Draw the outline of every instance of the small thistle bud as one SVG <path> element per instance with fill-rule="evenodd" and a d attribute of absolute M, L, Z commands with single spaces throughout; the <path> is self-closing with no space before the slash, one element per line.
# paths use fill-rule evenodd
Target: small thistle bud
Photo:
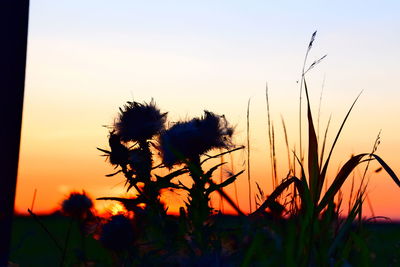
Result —
<path fill-rule="evenodd" d="M 69 196 L 69 197 L 64 200 L 61 205 L 63 213 L 65 213 L 65 215 L 77 218 L 85 218 L 89 213 L 90 215 L 90 210 L 93 206 L 93 203 L 91 199 L 87 196 L 85 192 L 81 193 L 76 192 L 72 192 Z"/>
<path fill-rule="evenodd" d="M 109 221 L 103 225 L 100 237 L 100 241 L 105 248 L 115 251 L 119 251 L 127 249 L 132 243 L 134 239 L 134 235 L 133 228 L 131 224 L 130 220 L 123 215 L 116 215 L 111 217 L 110 221 Z"/>

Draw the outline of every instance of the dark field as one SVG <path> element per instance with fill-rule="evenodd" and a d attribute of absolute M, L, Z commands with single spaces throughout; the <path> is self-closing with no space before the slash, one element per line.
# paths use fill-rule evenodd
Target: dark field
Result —
<path fill-rule="evenodd" d="M 11 255 L 10 256 L 11 262 L 24 266 L 59 266 L 62 255 L 54 243 L 49 236 L 44 230 L 32 217 L 19 216 L 14 218 Z M 52 216 L 39 216 L 40 220 L 59 243 L 60 245 L 64 246 L 65 239 L 67 235 L 67 230 L 71 219 L 58 215 Z M 111 266 L 111 258 L 108 251 L 103 248 L 98 241 L 89 236 L 85 238 L 86 252 L 87 258 L 96 262 L 96 266 Z M 72 225 L 68 248 L 65 262 L 68 267 L 79 261 L 78 259 L 81 249 L 82 242 L 78 226 L 76 222 Z"/>
<path fill-rule="evenodd" d="M 14 219 L 12 248 L 11 257 L 11 262 L 23 266 L 59 266 L 62 255 L 54 243 L 49 236 L 38 223 L 31 217 L 23 217 L 19 216 Z M 368 260 L 369 266 L 400 266 L 400 223 L 370 223 L 363 226 L 362 235 L 365 239 L 368 253 L 370 255 L 351 255 L 351 258 L 361 257 Z M 230 246 L 227 236 L 232 239 L 232 233 L 227 233 L 232 229 L 242 229 L 234 233 L 234 239 L 244 239 L 247 231 L 243 230 L 248 226 L 248 218 L 244 217 L 240 218 L 235 216 L 218 216 L 216 223 L 217 228 L 228 247 Z M 103 248 L 100 243 L 91 236 L 85 238 L 84 243 L 86 254 L 86 262 L 90 263 L 89 266 L 112 266 L 112 256 L 109 251 Z M 82 244 L 82 240 L 78 226 L 75 222 L 72 226 L 65 259 L 65 266 L 84 266 L 79 264 L 82 260 L 83 255 Z M 43 216 L 39 218 L 61 245 L 64 246 L 67 230 L 70 223 L 70 219 L 59 215 Z M 252 246 L 252 241 L 249 241 L 248 247 L 238 248 L 244 252 L 248 251 Z M 256 253 L 268 253 L 268 244 L 263 252 L 260 246 L 256 251 Z M 250 261 L 249 266 L 257 266 L 254 261 Z M 237 266 L 241 266 L 244 262 L 237 262 Z M 257 242 L 257 238 L 253 238 L 253 242 Z"/>

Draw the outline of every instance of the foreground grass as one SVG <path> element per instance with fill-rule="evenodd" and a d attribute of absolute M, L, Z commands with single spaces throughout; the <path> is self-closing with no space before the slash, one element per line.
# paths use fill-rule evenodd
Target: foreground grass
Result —
<path fill-rule="evenodd" d="M 282 259 L 274 259 L 273 255 L 278 250 L 285 251 L 290 244 L 290 222 L 286 221 L 262 220 L 253 220 L 248 217 L 222 215 L 215 218 L 215 229 L 222 242 L 225 250 L 236 251 L 226 262 L 232 265 L 247 265 L 252 266 L 257 263 L 275 266 L 277 262 L 282 262 Z M 19 216 L 14 219 L 11 261 L 22 266 L 60 266 L 60 253 L 53 242 L 33 218 Z M 365 242 L 366 249 L 353 251 L 354 255 L 350 255 L 351 264 L 357 266 L 366 260 L 370 266 L 397 266 L 400 262 L 400 223 L 365 223 L 361 234 Z M 88 236 L 85 240 L 86 246 L 86 257 L 91 266 L 112 266 L 112 260 L 110 252 L 103 248 L 100 243 Z M 72 226 L 65 262 L 65 266 L 74 266 L 79 264 L 82 253 L 81 246 L 81 238 L 77 225 Z M 64 242 L 70 219 L 57 215 L 40 217 L 40 219 L 59 242 Z M 286 240 L 281 239 L 286 235 Z"/>
<path fill-rule="evenodd" d="M 11 262 L 24 266 L 60 266 L 61 253 L 50 238 L 44 231 L 42 227 L 30 216 L 18 216 L 14 218 L 13 226 L 12 247 L 10 258 Z M 49 216 L 40 216 L 39 219 L 48 229 L 60 244 L 64 244 L 65 238 L 67 234 L 67 230 L 70 223 L 70 219 L 59 215 L 53 215 Z M 109 252 L 102 247 L 99 242 L 90 237 L 86 237 L 85 242 L 87 258 L 97 266 L 111 266 L 112 262 Z M 81 237 L 77 224 L 72 224 L 71 232 L 69 238 L 69 244 L 65 260 L 65 266 L 72 266 L 78 263 L 82 254 L 81 247 Z"/>

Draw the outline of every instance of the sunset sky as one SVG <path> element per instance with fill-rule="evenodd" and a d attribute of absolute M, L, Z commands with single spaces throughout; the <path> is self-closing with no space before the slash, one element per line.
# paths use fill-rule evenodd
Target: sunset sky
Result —
<path fill-rule="evenodd" d="M 246 143 L 246 107 L 250 98 L 250 140 L 252 189 L 254 194 L 257 181 L 268 194 L 271 190 L 265 87 L 268 81 L 272 118 L 276 130 L 278 166 L 280 178 L 287 174 L 287 157 L 282 128 L 281 116 L 285 119 L 291 147 L 299 145 L 298 116 L 299 81 L 305 52 L 312 33 L 318 29 L 317 37 L 309 57 L 308 65 L 323 55 L 329 55 L 307 76 L 313 112 L 317 118 L 321 89 L 324 83 L 320 113 L 320 130 L 321 136 L 331 114 L 332 118 L 328 145 L 330 145 L 348 109 L 358 94 L 363 91 L 339 139 L 330 171 L 332 175 L 353 154 L 370 152 L 378 132 L 382 129 L 380 145 L 377 153 L 400 175 L 400 84 L 398 80 L 400 72 L 400 3 L 396 1 L 279 1 L 169 1 L 73 1 L 31 0 L 24 111 L 16 204 L 16 211 L 25 212 L 31 205 L 35 189 L 38 189 L 33 211 L 46 212 L 58 208 L 61 201 L 72 190 L 85 191 L 93 197 L 124 195 L 123 176 L 104 177 L 114 170 L 95 147 L 107 148 L 108 130 L 102 125 L 112 125 L 120 107 L 127 101 L 149 102 L 153 98 L 162 111 L 168 112 L 169 122 L 201 115 L 204 109 L 225 115 L 231 124 L 236 126 L 235 143 L 241 145 Z M 384 171 L 370 174 L 369 195 L 375 214 L 400 220 L 400 190 Z M 247 173 L 237 179 L 240 207 L 248 212 Z M 246 151 L 233 153 L 235 172 L 245 168 Z M 178 195 L 170 193 L 166 196 L 174 211 L 184 204 Z M 100 210 L 108 207 L 113 203 L 96 201 L 96 205 Z M 355 173 L 356 184 L 364 169 L 360 167 Z M 372 215 L 366 203 L 365 214 Z M 233 196 L 233 185 L 226 190 Z M 375 170 L 378 166 L 375 162 L 370 169 Z"/>

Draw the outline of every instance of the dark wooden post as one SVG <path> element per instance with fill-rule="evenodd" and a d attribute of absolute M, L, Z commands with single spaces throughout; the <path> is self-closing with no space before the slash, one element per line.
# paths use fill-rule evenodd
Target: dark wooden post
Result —
<path fill-rule="evenodd" d="M 0 152 L 1 156 L 0 163 L 0 266 L 7 266 L 10 251 L 11 235 L 11 230 L 14 208 L 20 142 L 25 76 L 28 24 L 29 4 L 29 0 L 2 0 L 0 3 L 0 117 Z"/>

